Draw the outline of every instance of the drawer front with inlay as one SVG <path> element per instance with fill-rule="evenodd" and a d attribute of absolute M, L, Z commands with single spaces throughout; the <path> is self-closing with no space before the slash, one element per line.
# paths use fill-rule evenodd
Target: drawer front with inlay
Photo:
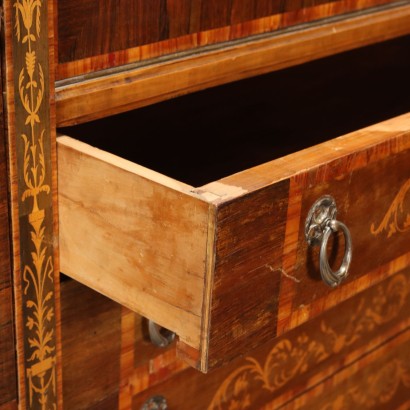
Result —
<path fill-rule="evenodd" d="M 179 354 L 194 366 L 204 371 L 218 366 L 293 328 L 399 270 L 409 263 L 410 161 L 410 113 L 394 117 L 409 110 L 404 91 L 408 61 L 399 57 L 408 50 L 408 38 L 389 45 L 393 57 L 382 61 L 372 50 L 364 50 L 360 61 L 346 74 L 340 70 L 330 71 L 326 62 L 304 67 L 306 77 L 300 80 L 298 71 L 293 71 L 293 79 L 307 82 L 301 93 L 289 96 L 286 87 L 275 86 L 279 105 L 267 92 L 259 102 L 251 100 L 252 93 L 242 84 L 231 93 L 231 101 L 240 100 L 239 105 L 224 105 L 226 98 L 221 94 L 219 101 L 193 96 L 184 117 L 179 116 L 179 103 L 137 112 L 64 132 L 96 145 L 99 149 L 64 135 L 58 139 L 61 266 L 63 272 L 169 329 L 179 336 Z M 308 246 L 305 234 L 306 221 L 312 206 L 318 199 L 331 196 L 335 201 L 338 210 L 324 225 L 329 243 L 321 249 Z M 147 165 L 150 144 L 158 149 L 161 174 L 137 164 Z M 361 129 L 366 122 L 355 113 L 365 105 L 369 121 L 377 124 Z M 201 131 L 208 136 L 200 150 L 193 147 L 192 136 L 199 138 Z M 373 87 L 377 80 L 385 94 L 383 101 L 377 99 Z M 329 262 L 327 277 L 319 263 L 320 257 Z M 252 83 L 249 88 L 265 87 L 264 78 Z M 355 129 L 360 129 L 337 139 L 334 133 Z M 200 122 L 198 133 L 192 133 L 188 124 Z M 154 130 L 162 125 L 170 133 L 156 135 Z M 333 114 L 344 108 L 349 115 L 339 118 Z M 277 159 L 255 166 L 255 157 L 263 163 L 270 156 Z M 213 122 L 220 135 L 207 130 Z M 382 83 L 388 72 L 392 82 Z M 317 82 L 309 81 L 309 75 L 320 78 Z M 288 110 L 286 94 L 294 110 Z M 317 71 L 325 63 L 323 76 Z M 179 133 L 190 137 L 171 138 Z M 312 98 L 311 87 L 319 94 Z M 351 79 L 348 73 L 355 73 L 358 78 Z M 361 94 L 348 94 L 358 88 Z M 287 138 L 275 138 L 282 132 Z M 383 121 L 389 113 L 393 119 Z M 327 285 L 322 279 L 330 276 Z"/>
<path fill-rule="evenodd" d="M 163 396 L 171 409 L 199 409 L 217 410 L 234 408 L 238 403 L 247 404 L 246 408 L 255 409 L 267 408 L 272 409 L 286 409 L 293 401 L 295 408 L 326 409 L 326 403 L 338 409 L 336 401 L 347 394 L 353 409 L 362 409 L 361 403 L 351 399 L 369 400 L 372 409 L 381 396 L 377 381 L 387 377 L 388 363 L 398 360 L 405 366 L 405 350 L 408 346 L 408 335 L 405 343 L 389 343 L 393 337 L 408 329 L 409 321 L 407 310 L 410 305 L 409 285 L 410 273 L 409 268 L 400 272 L 333 308 L 311 321 L 254 350 L 207 375 L 202 374 L 189 368 L 183 370 L 177 365 L 173 366 L 176 370 L 163 376 L 153 377 L 152 382 L 140 387 L 134 378 L 124 382 L 124 397 L 127 391 L 133 391 L 133 408 L 138 409 L 152 397 Z M 390 409 L 407 400 L 410 387 L 403 379 L 395 385 L 408 371 L 393 376 L 394 386 L 386 384 L 386 391 L 390 392 L 379 404 Z M 384 370 L 384 375 L 360 378 L 360 374 L 379 374 L 373 365 L 373 360 L 378 357 L 374 364 Z M 144 347 L 134 342 L 131 346 L 137 355 Z M 361 386 L 360 395 L 352 397 L 355 386 Z M 330 383 L 331 387 L 322 389 Z M 323 405 L 315 406 L 319 401 Z M 339 373 L 340 368 L 346 369 Z"/>
<path fill-rule="evenodd" d="M 158 395 L 165 399 L 170 409 L 187 410 L 212 410 L 231 409 L 238 403 L 247 403 L 249 409 L 259 409 L 266 405 L 278 410 L 297 397 L 309 399 L 294 402 L 300 407 L 304 404 L 311 409 L 321 408 L 336 402 L 337 396 L 354 393 L 354 386 L 362 386 L 360 399 L 378 400 L 380 396 L 376 376 L 360 378 L 361 372 L 379 374 L 365 355 L 375 351 L 381 351 L 376 362 L 380 369 L 397 359 L 405 359 L 400 352 L 401 343 L 392 345 L 388 342 L 410 326 L 410 268 L 403 270 L 347 300 L 312 320 L 269 342 L 207 375 L 188 367 L 176 357 L 174 344 L 165 349 L 153 347 L 145 336 L 143 318 L 75 281 L 66 280 L 61 283 L 62 305 L 62 330 L 64 343 L 62 347 L 65 407 L 71 410 L 90 409 L 106 410 L 121 409 L 138 409 Z M 390 409 L 408 399 L 410 386 L 401 381 L 396 385 L 385 384 L 390 392 L 380 404 Z M 392 381 L 397 382 L 406 373 L 393 374 Z M 87 379 L 88 384 L 78 380 L 78 368 L 82 369 L 82 380 Z M 338 378 L 340 368 L 349 369 L 342 378 Z M 321 391 L 321 386 L 325 386 L 333 379 L 330 388 Z M 319 408 L 305 403 L 323 403 Z M 354 403 L 353 409 L 362 409 L 361 404 Z"/>
<path fill-rule="evenodd" d="M 208 357 L 211 368 L 222 359 L 228 360 L 240 352 L 245 352 L 259 343 L 294 327 L 392 273 L 396 269 L 393 265 L 381 272 L 392 261 L 405 267 L 409 260 L 410 226 L 408 222 L 410 209 L 410 115 L 406 115 L 326 143 L 307 151 L 313 154 L 311 158 L 304 155 L 300 162 L 292 155 L 281 161 L 269 163 L 248 171 L 254 178 L 241 174 L 222 180 L 228 186 L 234 184 L 249 192 L 240 198 L 218 205 L 216 216 L 215 256 L 210 321 Z M 338 288 L 332 289 L 321 280 L 318 248 L 310 248 L 305 237 L 305 223 L 312 203 L 325 195 L 334 196 L 338 209 L 337 219 L 344 222 L 350 231 L 353 250 L 353 257 L 347 278 Z M 327 248 L 333 271 L 338 269 L 347 250 L 342 235 L 334 235 L 336 240 Z M 268 180 L 279 168 L 294 169 L 289 179 L 251 191 L 247 181 Z"/>
<path fill-rule="evenodd" d="M 281 3 L 268 1 L 242 0 L 231 1 L 225 0 L 201 2 L 189 0 L 159 1 L 124 0 L 120 3 L 111 3 L 107 1 L 57 0 L 58 51 L 57 60 L 57 79 L 77 76 L 107 68 L 133 63 L 184 51 L 194 50 L 203 47 L 265 33 L 281 30 L 303 23 L 307 23 L 354 12 L 373 11 L 378 7 L 399 5 L 403 2 L 392 0 L 362 0 L 358 3 L 347 0 L 318 0 L 307 3 L 285 0 Z"/>

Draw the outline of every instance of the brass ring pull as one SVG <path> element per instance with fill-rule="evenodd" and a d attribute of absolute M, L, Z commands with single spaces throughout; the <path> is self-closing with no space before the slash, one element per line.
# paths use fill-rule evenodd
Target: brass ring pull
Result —
<path fill-rule="evenodd" d="M 320 245 L 320 270 L 321 276 L 324 282 L 331 287 L 336 287 L 347 277 L 352 257 L 352 241 L 350 232 L 346 225 L 336 219 L 337 209 L 335 201 L 331 196 L 324 196 L 314 203 L 308 214 L 305 224 L 305 236 L 310 246 Z M 327 245 L 330 235 L 340 230 L 343 232 L 345 239 L 345 253 L 341 265 L 337 271 L 332 271 L 329 264 L 327 254 Z"/>

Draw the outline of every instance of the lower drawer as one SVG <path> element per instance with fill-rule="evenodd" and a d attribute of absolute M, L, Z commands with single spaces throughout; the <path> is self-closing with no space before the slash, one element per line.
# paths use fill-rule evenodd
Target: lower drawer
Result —
<path fill-rule="evenodd" d="M 189 367 L 175 357 L 175 344 L 164 349 L 153 346 L 146 338 L 143 318 L 75 281 L 64 281 L 61 286 L 62 304 L 62 354 L 65 406 L 71 410 L 84 410 L 143 409 L 143 404 L 161 395 L 166 401 L 169 409 L 186 410 L 217 410 L 237 408 L 259 409 L 264 407 L 280 409 L 292 402 L 300 407 L 316 409 L 315 403 L 332 403 L 343 393 L 349 393 L 358 386 L 372 409 L 375 396 L 382 398 L 385 387 L 392 390 L 390 396 L 380 403 L 387 409 L 395 409 L 397 404 L 407 400 L 410 387 L 403 384 L 381 386 L 371 374 L 378 375 L 372 362 L 381 369 L 393 359 L 404 359 L 398 352 L 402 343 L 388 342 L 410 327 L 410 268 L 407 268 L 345 301 L 310 321 L 267 343 L 209 374 L 203 374 Z M 360 402 L 350 403 L 352 408 L 360 408 Z M 372 354 L 381 347 L 380 354 Z M 81 368 L 82 379 L 77 377 Z M 408 336 L 403 347 L 408 346 Z"/>
<path fill-rule="evenodd" d="M 281 408 L 286 409 L 316 409 L 325 410 L 348 409 L 378 409 L 405 410 L 410 408 L 410 329 L 407 330 L 367 356 L 362 358 L 352 365 L 340 371 L 324 382 Z M 265 410 L 278 409 L 274 402 L 264 407 Z"/>
<path fill-rule="evenodd" d="M 151 386 L 132 397 L 132 408 L 138 410 L 153 397 L 162 396 L 167 402 L 170 409 L 226 410 L 234 408 L 243 409 L 355 409 L 369 408 L 394 409 L 403 403 L 408 403 L 410 390 L 409 378 L 410 364 L 410 318 L 408 314 L 410 303 L 410 269 L 407 269 L 345 302 L 272 342 L 257 349 L 208 375 L 203 375 L 190 369 L 166 377 L 165 371 L 162 382 L 157 383 L 153 373 Z M 131 379 L 125 382 L 122 398 L 127 397 L 124 391 L 138 391 L 138 385 Z M 137 347 L 134 354 L 139 355 Z"/>
<path fill-rule="evenodd" d="M 58 138 L 61 270 L 65 273 L 176 333 L 179 337 L 179 354 L 195 367 L 205 371 L 232 359 L 306 321 L 410 263 L 410 113 L 384 121 L 384 119 L 410 110 L 408 81 L 410 38 L 404 38 L 302 66 L 150 107 L 142 110 L 64 130 L 65 135 Z M 330 219 L 342 221 L 350 231 L 330 236 L 328 250 L 325 244 L 320 251 L 307 245 L 305 224 L 312 205 L 318 198 L 331 195 L 335 200 L 339 212 L 326 220 L 326 233 L 343 227 Z M 323 284 L 321 277 L 333 276 L 339 265 L 348 266 L 349 236 L 353 245 L 353 257 L 348 278 L 335 289 Z M 338 138 L 333 137 L 372 123 L 378 123 Z M 324 213 L 321 207 L 314 215 L 320 220 Z M 309 230 L 310 237 L 317 232 L 317 225 Z M 142 167 L 141 163 L 162 172 Z"/>

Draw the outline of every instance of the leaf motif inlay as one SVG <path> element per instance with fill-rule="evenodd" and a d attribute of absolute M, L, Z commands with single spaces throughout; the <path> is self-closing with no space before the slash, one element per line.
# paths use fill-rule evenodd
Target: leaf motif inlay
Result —
<path fill-rule="evenodd" d="M 20 48 L 25 49 L 23 67 L 19 70 L 17 95 L 25 114 L 24 131 L 20 136 L 23 145 L 22 172 L 23 191 L 20 198 L 22 203 L 29 203 L 28 226 L 32 249 L 30 254 L 31 260 L 26 257 L 23 262 L 22 283 L 26 311 L 25 318 L 27 348 L 25 360 L 28 396 L 27 408 L 46 410 L 56 408 L 56 345 L 54 327 L 54 298 L 53 283 L 54 270 L 53 259 L 53 246 L 45 237 L 53 237 L 52 226 L 45 224 L 46 211 L 40 203 L 40 195 L 50 195 L 51 189 L 46 180 L 48 171 L 46 167 L 46 157 L 44 146 L 48 131 L 41 117 L 41 109 L 44 104 L 45 84 L 43 68 L 37 54 L 37 49 L 42 46 L 40 42 L 42 0 L 16 0 L 14 4 L 15 16 L 15 34 Z"/>
<path fill-rule="evenodd" d="M 379 235 L 385 230 L 388 238 L 397 233 L 403 233 L 410 230 L 410 178 L 403 185 L 394 199 L 380 224 L 376 229 L 376 223 L 372 223 L 370 230 L 371 234 L 375 236 Z"/>
<path fill-rule="evenodd" d="M 324 360 L 350 346 L 359 339 L 363 338 L 377 327 L 394 319 L 399 313 L 405 304 L 409 294 L 408 289 L 410 284 L 404 274 L 399 274 L 389 280 L 388 285 L 378 285 L 370 303 L 363 298 L 359 302 L 355 311 L 350 316 L 350 320 L 344 325 L 344 330 L 341 334 L 323 320 L 314 340 L 306 333 L 301 333 L 294 342 L 286 338 L 277 342 L 269 352 L 263 364 L 253 357 L 246 357 L 246 363 L 234 370 L 221 384 L 208 407 L 209 410 L 220 410 L 234 408 L 240 410 L 252 408 L 251 392 L 255 390 L 255 382 L 260 382 L 261 388 L 272 393 L 286 385 L 298 375 L 302 374 Z"/>

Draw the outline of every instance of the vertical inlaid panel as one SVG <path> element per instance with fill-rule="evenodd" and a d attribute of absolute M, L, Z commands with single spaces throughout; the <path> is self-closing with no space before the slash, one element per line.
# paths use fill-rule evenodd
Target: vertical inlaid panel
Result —
<path fill-rule="evenodd" d="M 7 131 L 10 176 L 11 212 L 14 265 L 13 280 L 14 290 L 20 407 L 27 409 L 47 409 L 60 407 L 59 396 L 61 392 L 61 383 L 58 364 L 59 352 L 59 278 L 57 252 L 56 211 L 54 204 L 56 199 L 55 150 L 55 140 L 53 96 L 50 86 L 54 80 L 54 76 L 49 74 L 49 61 L 53 61 L 53 3 L 39 0 L 15 0 L 5 3 L 5 46 L 4 67 L 6 75 Z"/>

